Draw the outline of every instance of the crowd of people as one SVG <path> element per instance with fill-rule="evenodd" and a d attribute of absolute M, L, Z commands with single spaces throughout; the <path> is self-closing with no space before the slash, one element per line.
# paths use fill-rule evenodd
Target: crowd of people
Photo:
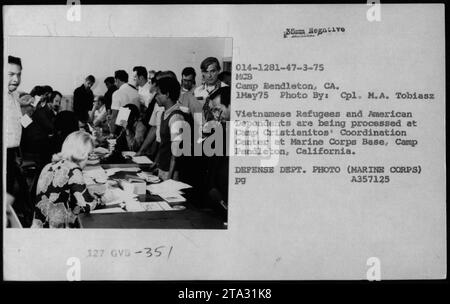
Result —
<path fill-rule="evenodd" d="M 15 198 L 13 206 L 24 227 L 77 227 L 77 215 L 82 212 L 88 212 L 107 198 L 90 192 L 86 187 L 81 171 L 87 163 L 88 157 L 100 139 L 117 141 L 114 148 L 104 162 L 115 163 L 123 161 L 122 151 L 134 151 L 137 156 L 148 156 L 154 163 L 151 169 L 162 180 L 173 179 L 185 182 L 193 186 L 189 200 L 203 208 L 211 208 L 226 217 L 228 207 L 228 159 L 226 155 L 227 122 L 230 118 L 230 73 L 222 70 L 218 58 L 210 57 L 203 60 L 200 66 L 202 81 L 201 85 L 196 85 L 196 70 L 192 67 L 185 67 L 181 73 L 181 84 L 173 71 L 160 71 L 148 70 L 142 66 L 134 66 L 131 78 L 125 70 L 118 70 L 104 80 L 106 91 L 105 95 L 97 96 L 91 91 L 97 79 L 92 75 L 87 76 L 82 84 L 73 91 L 73 110 L 61 110 L 62 94 L 47 85 L 35 86 L 29 93 L 17 91 L 21 79 L 22 63 L 20 58 L 8 56 L 8 95 L 6 106 L 7 192 Z M 34 181 L 30 186 L 24 176 L 22 162 L 27 159 L 32 160 L 37 168 Z M 203 146 L 207 143 L 219 153 L 205 155 Z M 117 121 L 122 109 L 129 109 L 128 119 Z M 215 130 L 221 129 L 219 138 Z"/>

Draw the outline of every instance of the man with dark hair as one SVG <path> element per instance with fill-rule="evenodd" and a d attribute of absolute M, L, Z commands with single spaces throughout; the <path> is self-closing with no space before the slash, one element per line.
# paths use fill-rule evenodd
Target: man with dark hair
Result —
<path fill-rule="evenodd" d="M 204 84 L 200 85 L 195 89 L 194 94 L 199 100 L 205 100 L 211 93 L 215 91 L 219 88 L 227 85 L 219 80 L 218 77 L 221 69 L 220 64 L 217 58 L 213 57 L 208 57 L 203 60 L 200 66 L 204 80 Z"/>
<path fill-rule="evenodd" d="M 115 85 L 115 81 L 114 77 L 107 77 L 104 81 L 105 84 L 107 88 L 107 92 L 104 95 L 104 101 L 106 109 L 107 110 L 109 111 L 111 108 L 112 101 L 112 97 L 113 93 L 117 90 L 117 87 Z"/>
<path fill-rule="evenodd" d="M 43 85 L 42 87 L 41 85 L 43 92 L 43 94 L 50 93 L 54 92 L 53 91 L 53 88 L 51 86 L 47 85 Z"/>
<path fill-rule="evenodd" d="M 94 95 L 91 89 L 95 82 L 95 78 L 91 75 L 86 77 L 86 78 L 84 83 L 74 91 L 73 100 L 73 109 L 78 119 L 82 123 L 86 123 L 90 117 L 88 112 L 92 109 L 94 100 Z"/>
<path fill-rule="evenodd" d="M 137 66 L 133 68 L 133 80 L 135 84 L 135 85 L 138 89 L 139 98 L 141 105 L 141 109 L 144 110 L 149 106 L 152 97 L 150 91 L 150 85 L 148 82 L 148 77 L 147 70 L 145 67 L 141 66 Z"/>
<path fill-rule="evenodd" d="M 28 187 L 21 168 L 20 167 L 20 145 L 22 133 L 22 122 L 21 124 L 22 115 L 20 105 L 18 99 L 19 94 L 17 89 L 21 81 L 22 67 L 22 63 L 20 58 L 12 56 L 8 56 L 8 77 L 7 96 L 4 100 L 5 104 L 6 128 L 4 144 L 6 144 L 7 152 L 6 177 L 7 181 L 6 186 L 6 191 L 15 197 L 16 200 L 13 206 L 21 220 L 23 226 L 27 227 L 31 224 L 32 216 L 32 209 L 29 204 L 29 198 L 26 190 Z"/>
<path fill-rule="evenodd" d="M 213 57 L 208 57 L 203 60 L 200 66 L 202 73 L 204 83 L 196 88 L 194 91 L 194 95 L 199 103 L 195 108 L 197 113 L 199 111 L 197 107 L 202 106 L 201 115 L 197 114 L 193 117 L 196 121 L 196 124 L 201 126 L 204 122 L 208 121 L 206 116 L 209 110 L 208 109 L 209 96 L 222 87 L 226 87 L 227 85 L 219 80 L 218 77 L 221 69 L 220 64 L 217 58 Z M 197 130 L 199 137 L 202 134 L 201 127 Z"/>
<path fill-rule="evenodd" d="M 173 179 L 178 179 L 178 172 L 176 172 L 176 156 L 180 156 L 180 151 L 178 151 L 180 145 L 176 143 L 182 140 L 180 130 L 181 124 L 184 120 L 183 112 L 179 109 L 180 105 L 177 101 L 179 97 L 181 88 L 179 82 L 175 79 L 171 77 L 164 77 L 157 80 L 157 93 L 155 97 L 158 105 L 164 108 L 164 112 L 161 116 L 160 126 L 159 130 L 161 141 L 159 148 L 157 165 L 158 169 L 158 175 L 162 180 Z"/>
<path fill-rule="evenodd" d="M 186 92 L 191 92 L 195 87 L 196 81 L 195 83 L 196 73 L 193 67 L 185 67 L 182 72 L 182 76 L 181 83 L 182 90 L 181 91 L 183 95 Z"/>
<path fill-rule="evenodd" d="M 138 90 L 128 83 L 128 73 L 123 70 L 116 70 L 115 73 L 115 84 L 118 89 L 113 93 L 112 98 L 111 110 L 112 110 L 111 116 L 110 127 L 111 133 L 114 134 L 116 130 L 116 126 L 115 122 L 120 108 L 128 104 L 134 104 L 139 108 L 140 106 Z"/>
<path fill-rule="evenodd" d="M 95 77 L 92 75 L 88 75 L 86 79 L 87 80 L 93 83 L 95 83 Z"/>

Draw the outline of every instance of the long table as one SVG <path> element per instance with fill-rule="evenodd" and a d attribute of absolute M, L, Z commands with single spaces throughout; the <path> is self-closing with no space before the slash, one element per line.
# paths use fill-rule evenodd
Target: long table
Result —
<path fill-rule="evenodd" d="M 82 228 L 128 228 L 135 229 L 139 228 L 156 229 L 227 229 L 226 224 L 212 210 L 196 208 L 189 200 L 181 205 L 187 208 L 184 210 L 158 211 L 131 212 L 111 213 L 100 213 L 80 214 L 79 217 L 80 224 Z M 142 169 L 147 167 L 135 164 L 101 164 L 102 169 L 115 168 L 121 168 L 138 167 Z M 145 195 L 139 195 L 138 200 L 142 202 L 157 201 L 163 200 L 157 196 L 151 194 L 147 191 Z"/>

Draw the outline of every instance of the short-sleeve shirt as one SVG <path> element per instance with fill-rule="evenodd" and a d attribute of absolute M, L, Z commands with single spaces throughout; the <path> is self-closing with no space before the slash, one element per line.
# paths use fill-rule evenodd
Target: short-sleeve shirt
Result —
<path fill-rule="evenodd" d="M 150 85 L 147 81 L 145 85 L 141 87 L 140 85 L 138 88 L 139 100 L 141 105 L 145 106 L 146 109 L 148 107 L 150 103 L 152 98 L 152 94 L 150 92 Z"/>
<path fill-rule="evenodd" d="M 112 96 L 112 100 L 111 109 L 115 110 L 119 110 L 122 107 L 128 104 L 133 104 L 137 106 L 139 110 L 140 108 L 140 104 L 138 90 L 133 87 L 129 84 L 125 83 L 119 89 L 114 92 Z"/>
<path fill-rule="evenodd" d="M 211 93 L 216 89 L 221 87 L 225 87 L 228 86 L 228 85 L 222 82 L 220 82 L 218 87 L 214 86 L 209 86 L 205 84 L 198 86 L 194 91 L 194 95 L 202 104 L 203 105 L 207 96 Z"/>
<path fill-rule="evenodd" d="M 160 121 L 161 113 L 162 112 L 164 111 L 164 107 L 160 106 L 156 103 L 154 106 L 154 108 L 151 116 L 149 121 L 149 125 L 152 126 L 156 126 L 158 125 Z"/>

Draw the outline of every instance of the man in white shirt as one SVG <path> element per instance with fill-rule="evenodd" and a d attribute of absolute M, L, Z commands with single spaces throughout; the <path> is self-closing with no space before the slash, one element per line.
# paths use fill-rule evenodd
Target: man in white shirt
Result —
<path fill-rule="evenodd" d="M 22 134 L 22 114 L 19 102 L 17 89 L 21 81 L 22 64 L 20 58 L 12 56 L 8 56 L 8 80 L 7 95 L 4 99 L 4 109 L 6 110 L 4 115 L 6 123 L 6 132 L 7 168 L 7 192 L 13 195 L 16 200 L 14 207 L 18 213 L 23 225 L 27 227 L 31 224 L 32 216 L 32 209 L 29 205 L 29 201 L 26 189 L 28 189 L 26 182 L 19 164 L 19 158 L 20 152 L 19 148 Z M 17 192 L 15 188 L 17 182 L 19 190 Z"/>
<path fill-rule="evenodd" d="M 200 142 L 202 138 L 202 130 L 203 124 L 207 122 L 209 118 L 206 116 L 205 109 L 210 109 L 208 104 L 205 105 L 210 95 L 217 91 L 219 88 L 228 86 L 226 84 L 220 81 L 218 77 L 221 70 L 220 64 L 217 58 L 213 57 L 208 57 L 203 60 L 200 66 L 202 73 L 204 83 L 196 88 L 194 91 L 194 96 L 198 103 L 192 103 L 194 106 L 190 106 L 196 110 L 192 112 L 197 129 L 197 133 Z"/>
<path fill-rule="evenodd" d="M 164 111 L 164 107 L 159 105 L 156 103 L 148 123 L 150 127 L 150 129 L 140 149 L 138 150 L 137 155 L 143 155 L 150 151 L 149 157 L 154 158 L 159 146 L 161 141 L 160 132 L 160 127 L 161 117 Z M 157 86 L 156 84 L 159 79 L 167 77 L 171 78 L 176 79 L 176 75 L 171 71 L 162 71 L 156 72 L 153 81 L 153 91 L 157 91 Z"/>
<path fill-rule="evenodd" d="M 139 98 L 141 105 L 141 111 L 148 107 L 153 97 L 151 93 L 150 94 L 150 89 L 151 85 L 148 81 L 147 74 L 148 76 L 146 67 L 141 66 L 137 66 L 133 68 L 133 80 L 135 84 L 135 85 L 138 89 Z"/>
<path fill-rule="evenodd" d="M 196 88 L 194 91 L 194 94 L 197 99 L 203 103 L 208 96 L 219 88 L 227 85 L 219 80 L 218 76 L 221 70 L 220 64 L 217 58 L 213 57 L 208 57 L 202 61 L 200 67 L 203 75 L 204 83 Z"/>
<path fill-rule="evenodd" d="M 139 108 L 140 108 L 140 104 L 138 91 L 135 87 L 128 83 L 128 74 L 123 70 L 119 70 L 115 72 L 115 84 L 118 89 L 113 93 L 112 98 L 111 111 L 112 109 L 110 124 L 110 128 L 111 134 L 114 134 L 116 130 L 116 126 L 115 122 L 120 108 L 128 104 L 133 104 Z"/>

